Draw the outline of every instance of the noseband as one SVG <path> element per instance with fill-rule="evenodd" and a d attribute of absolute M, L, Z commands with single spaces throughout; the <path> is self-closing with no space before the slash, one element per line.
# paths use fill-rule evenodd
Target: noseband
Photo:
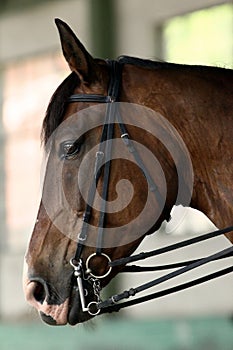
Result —
<path fill-rule="evenodd" d="M 178 269 L 161 277 L 137 287 L 111 297 L 105 301 L 101 301 L 100 296 L 100 280 L 108 276 L 113 267 L 128 264 L 129 262 L 141 260 L 189 245 L 233 231 L 233 227 L 229 227 L 225 229 L 216 231 L 160 249 L 145 253 L 113 261 L 102 251 L 102 247 L 106 215 L 106 206 L 108 193 L 110 174 L 112 146 L 112 141 L 114 137 L 114 129 L 115 125 L 119 126 L 122 140 L 133 155 L 136 162 L 139 166 L 148 183 L 149 190 L 155 194 L 157 200 L 161 201 L 161 195 L 158 188 L 144 165 L 143 161 L 134 147 L 131 141 L 118 109 L 119 95 L 120 91 L 123 63 L 120 61 L 106 61 L 110 72 L 110 81 L 107 95 L 87 94 L 77 94 L 69 96 L 68 103 L 81 102 L 106 103 L 106 108 L 105 117 L 98 151 L 96 152 L 95 169 L 93 177 L 88 193 L 88 198 L 83 218 L 83 224 L 80 232 L 77 238 L 77 248 L 75 254 L 70 263 L 74 270 L 74 275 L 77 280 L 77 284 L 83 313 L 86 312 L 93 316 L 102 313 L 117 311 L 124 307 L 133 305 L 182 290 L 192 286 L 223 275 L 233 271 L 233 267 L 228 268 L 190 282 L 168 289 L 126 302 L 119 303 L 119 301 L 130 297 L 140 292 L 171 279 L 177 276 L 214 260 L 228 257 L 233 255 L 233 247 L 229 248 L 205 258 L 162 266 L 151 267 L 125 266 L 122 272 L 130 272 L 153 271 L 165 269 L 178 268 Z M 82 252 L 88 236 L 88 228 L 92 214 L 92 205 L 94 201 L 97 185 L 101 176 L 103 176 L 103 183 L 101 201 L 101 208 L 99 217 L 96 247 L 96 252 L 92 254 L 88 257 L 84 266 L 82 258 Z M 94 274 L 90 267 L 91 262 L 96 256 L 100 256 L 105 259 L 108 267 L 107 271 L 102 275 Z M 85 292 L 83 285 L 83 281 L 91 282 L 96 300 L 86 305 Z M 169 213 L 165 203 L 163 213 Z M 108 158 L 110 161 L 103 161 Z"/>

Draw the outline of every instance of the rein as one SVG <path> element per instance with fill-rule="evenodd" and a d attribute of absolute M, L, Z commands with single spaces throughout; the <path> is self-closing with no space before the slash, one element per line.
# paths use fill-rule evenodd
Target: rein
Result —
<path fill-rule="evenodd" d="M 111 162 L 112 142 L 114 135 L 114 124 L 118 125 L 121 132 L 121 137 L 128 149 L 133 155 L 136 161 L 143 173 L 148 183 L 149 190 L 154 193 L 158 201 L 161 200 L 161 195 L 156 185 L 153 181 L 144 164 L 141 158 L 135 149 L 130 139 L 116 104 L 119 100 L 122 70 L 122 63 L 120 61 L 107 61 L 110 73 L 110 80 L 107 96 L 92 94 L 76 94 L 69 97 L 67 103 L 80 102 L 87 102 L 106 103 L 106 109 L 104 123 L 98 151 L 96 155 L 94 176 L 88 194 L 88 199 L 83 218 L 83 225 L 79 234 L 76 252 L 70 263 L 74 270 L 74 275 L 77 280 L 77 284 L 80 296 L 82 311 L 94 316 L 100 313 L 104 313 L 118 311 L 123 308 L 141 303 L 145 301 L 158 298 L 190 287 L 221 276 L 233 271 L 233 266 L 189 282 L 142 297 L 126 302 L 119 302 L 141 292 L 215 260 L 233 256 L 233 247 L 228 248 L 204 258 L 176 263 L 163 266 L 142 267 L 133 265 L 125 266 L 129 263 L 152 257 L 221 235 L 233 231 L 233 226 L 174 244 L 166 247 L 120 259 L 113 261 L 106 254 L 102 252 L 102 246 L 106 214 L 106 204 L 107 200 L 109 183 Z M 118 266 L 124 266 L 121 272 L 138 272 L 164 270 L 175 268 L 179 269 L 146 283 L 113 296 L 104 301 L 100 300 L 100 279 L 104 278 L 110 274 L 112 268 Z M 96 246 L 96 252 L 90 255 L 87 259 L 84 268 L 81 256 L 88 234 L 88 225 L 91 219 L 92 211 L 92 205 L 94 201 L 97 185 L 101 175 L 103 175 L 103 182 L 101 208 L 98 225 L 98 230 Z M 108 266 L 107 272 L 103 275 L 97 275 L 93 274 L 90 268 L 90 261 L 96 256 L 101 256 L 106 259 Z M 92 284 L 94 293 L 96 300 L 91 302 L 86 306 L 85 299 L 85 292 L 83 286 L 83 281 L 87 281 Z M 110 160 L 104 162 L 105 158 Z"/>
<path fill-rule="evenodd" d="M 130 301 L 117 304 L 121 300 L 126 299 L 152 287 L 172 279 L 180 275 L 213 261 L 233 256 L 233 247 L 229 247 L 221 251 L 206 257 L 194 260 L 181 262 L 173 264 L 159 266 L 145 267 L 136 266 L 132 265 L 124 268 L 123 272 L 137 272 L 152 271 L 165 270 L 180 267 L 182 268 L 176 270 L 135 288 L 133 288 L 113 296 L 98 305 L 101 310 L 101 313 L 105 313 L 109 312 L 118 311 L 123 308 L 161 297 L 170 294 L 198 285 L 229 273 L 233 271 L 233 266 L 221 270 L 216 272 L 177 286 L 170 288 Z M 217 230 L 194 238 L 182 241 L 172 245 L 144 253 L 145 252 L 132 256 L 116 260 L 110 263 L 111 266 L 117 266 L 129 263 L 129 262 L 142 260 L 154 256 L 156 256 L 206 240 L 228 233 L 233 231 L 233 226 L 221 230 Z"/>

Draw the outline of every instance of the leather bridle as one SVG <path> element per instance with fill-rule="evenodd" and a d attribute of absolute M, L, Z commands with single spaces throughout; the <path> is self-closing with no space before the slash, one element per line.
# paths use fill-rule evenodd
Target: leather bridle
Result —
<path fill-rule="evenodd" d="M 68 103 L 81 102 L 103 103 L 107 104 L 102 132 L 98 150 L 96 154 L 95 167 L 95 172 L 89 189 L 87 202 L 83 218 L 83 225 L 77 239 L 77 248 L 74 256 L 70 262 L 74 270 L 74 275 L 77 280 L 77 284 L 81 301 L 82 311 L 94 316 L 100 313 L 118 311 L 122 308 L 133 305 L 179 291 L 223 275 L 233 271 L 233 266 L 195 280 L 139 298 L 126 302 L 119 302 L 136 294 L 210 262 L 218 259 L 233 256 L 233 246 L 222 251 L 200 259 L 161 266 L 143 267 L 131 265 L 125 267 L 128 263 L 144 259 L 183 247 L 233 231 L 233 227 L 229 227 L 225 229 L 216 231 L 163 248 L 113 261 L 102 250 L 102 245 L 104 237 L 104 231 L 106 215 L 106 205 L 108 193 L 110 174 L 111 160 L 105 162 L 105 159 L 111 159 L 115 124 L 119 126 L 122 140 L 133 155 L 136 162 L 139 166 L 147 181 L 149 189 L 155 194 L 157 200 L 161 200 L 161 195 L 155 183 L 144 165 L 143 161 L 131 142 L 129 135 L 123 122 L 118 107 L 121 80 L 123 63 L 119 60 L 117 61 L 106 61 L 110 74 L 110 81 L 107 95 L 89 94 L 77 94 L 69 96 Z M 127 291 L 115 295 L 104 301 L 100 300 L 100 280 L 108 276 L 114 266 L 124 266 L 122 272 L 133 272 L 152 271 L 179 268 L 174 271 L 136 288 L 132 288 Z M 98 225 L 98 229 L 96 247 L 96 252 L 92 254 L 88 257 L 84 266 L 82 259 L 82 254 L 88 235 L 88 228 L 92 215 L 92 203 L 93 205 L 97 185 L 101 175 L 103 176 L 102 199 Z M 96 256 L 100 256 L 106 260 L 109 269 L 102 275 L 95 274 L 91 271 L 90 264 L 91 260 Z M 87 280 L 92 284 L 94 293 L 96 300 L 92 301 L 86 306 L 85 293 L 83 285 L 83 280 Z M 169 212 L 165 205 L 164 212 Z"/>

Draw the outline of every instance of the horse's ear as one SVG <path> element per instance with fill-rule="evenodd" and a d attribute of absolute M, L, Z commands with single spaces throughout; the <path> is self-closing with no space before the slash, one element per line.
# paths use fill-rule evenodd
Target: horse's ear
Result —
<path fill-rule="evenodd" d="M 82 44 L 78 39 L 71 29 L 66 23 L 59 19 L 55 19 L 56 24 L 59 32 L 63 54 L 65 58 L 68 63 L 71 70 L 77 73 L 82 82 L 91 83 L 96 78 L 95 73 L 97 68 L 94 60 L 91 55 L 90 55 Z"/>

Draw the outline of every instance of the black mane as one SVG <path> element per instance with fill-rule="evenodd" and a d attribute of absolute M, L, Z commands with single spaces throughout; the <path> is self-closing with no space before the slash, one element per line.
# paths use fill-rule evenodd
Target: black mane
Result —
<path fill-rule="evenodd" d="M 165 61 L 158 61 L 146 59 L 142 59 L 142 58 L 127 56 L 126 55 L 118 57 L 118 61 L 119 61 L 124 64 L 130 64 L 132 65 L 150 69 L 165 68 L 169 67 L 170 68 L 176 66 L 176 67 L 181 65 L 177 64 L 169 63 Z"/>
<path fill-rule="evenodd" d="M 163 68 L 170 69 L 181 69 L 201 71 L 221 71 L 225 70 L 226 71 L 232 71 L 232 69 L 228 68 L 213 66 L 199 65 L 185 64 L 177 63 L 173 63 L 165 61 L 158 61 L 146 59 L 144 59 L 136 57 L 127 56 L 123 55 L 125 56 L 120 56 L 118 59 L 121 63 L 126 64 L 130 64 L 132 65 L 150 69 L 154 70 Z"/>

